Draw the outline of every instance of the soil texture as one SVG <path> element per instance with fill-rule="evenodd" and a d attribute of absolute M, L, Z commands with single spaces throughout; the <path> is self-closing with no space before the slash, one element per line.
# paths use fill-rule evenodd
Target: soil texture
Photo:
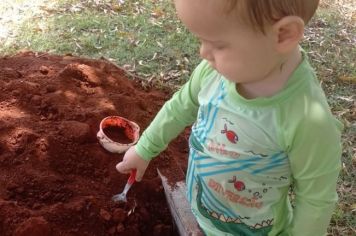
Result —
<path fill-rule="evenodd" d="M 152 161 L 142 181 L 133 185 L 129 193 L 127 203 L 115 203 L 110 200 L 112 196 L 122 191 L 128 177 L 117 172 L 115 166 L 122 158 L 124 154 L 112 154 L 101 147 L 96 137 L 100 121 L 107 116 L 115 115 L 124 117 L 137 123 L 143 132 L 165 101 L 169 98 L 170 93 L 158 89 L 143 87 L 140 79 L 130 79 L 126 72 L 105 59 L 97 60 L 74 57 L 70 55 L 62 56 L 31 52 L 23 52 L 13 56 L 0 58 L 0 235 L 9 236 L 104 235 L 165 235 L 177 235 L 165 198 L 161 181 L 157 173 L 157 167 L 173 183 L 184 179 L 187 157 L 187 134 L 183 134 L 173 141 L 165 152 Z"/>

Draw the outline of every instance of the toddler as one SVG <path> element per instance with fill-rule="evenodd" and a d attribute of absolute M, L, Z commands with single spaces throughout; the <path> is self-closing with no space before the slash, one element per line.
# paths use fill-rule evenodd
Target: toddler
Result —
<path fill-rule="evenodd" d="M 317 236 L 325 234 L 337 199 L 336 184 L 340 168 L 341 145 L 340 136 L 342 125 L 332 116 L 324 94 L 305 53 L 298 45 L 303 36 L 304 27 L 313 15 L 318 5 L 318 0 L 174 0 L 177 15 L 183 23 L 201 42 L 200 53 L 203 60 L 194 71 L 189 81 L 164 105 L 136 145 L 127 151 L 122 161 L 115 166 L 121 173 L 129 173 L 131 169 L 137 169 L 137 181 L 141 180 L 150 160 L 159 154 L 187 126 L 193 124 L 189 141 L 190 148 L 188 169 L 186 174 L 187 198 L 200 226 L 206 235 L 286 235 Z M 288 191 L 292 184 L 295 197 L 293 208 L 290 202 Z"/>

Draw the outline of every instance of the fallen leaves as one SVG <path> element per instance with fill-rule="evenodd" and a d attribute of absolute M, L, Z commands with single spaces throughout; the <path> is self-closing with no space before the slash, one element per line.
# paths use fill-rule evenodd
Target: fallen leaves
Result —
<path fill-rule="evenodd" d="M 346 82 L 356 83 L 356 76 L 343 76 L 339 77 L 339 80 Z"/>

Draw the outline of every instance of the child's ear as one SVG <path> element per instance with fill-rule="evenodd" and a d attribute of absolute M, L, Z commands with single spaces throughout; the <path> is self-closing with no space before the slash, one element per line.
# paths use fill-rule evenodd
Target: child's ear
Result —
<path fill-rule="evenodd" d="M 287 53 L 295 49 L 295 48 L 303 37 L 304 33 L 304 22 L 300 17 L 296 16 L 286 16 L 281 19 L 275 23 L 272 27 L 275 34 L 276 46 L 276 50 L 281 53 Z"/>

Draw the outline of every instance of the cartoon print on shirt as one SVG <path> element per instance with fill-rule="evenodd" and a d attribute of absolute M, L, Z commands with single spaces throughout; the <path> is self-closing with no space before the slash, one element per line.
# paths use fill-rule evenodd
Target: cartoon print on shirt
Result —
<path fill-rule="evenodd" d="M 277 177 L 266 176 L 266 178 L 273 179 L 274 180 L 285 181 L 289 179 L 287 176 L 283 176 Z"/>
<path fill-rule="evenodd" d="M 264 195 L 264 194 L 268 194 L 266 193 L 271 189 L 273 188 L 269 186 L 268 188 L 266 185 L 266 183 L 262 183 L 263 188 L 262 191 L 263 192 L 257 192 L 259 191 L 254 192 L 250 189 L 247 189 L 248 192 L 252 194 L 252 198 L 258 199 L 258 198 L 262 199 Z M 266 176 L 266 178 L 268 178 L 281 181 L 285 180 L 289 179 L 288 178 L 284 176 L 278 177 L 280 178 Z"/>
<path fill-rule="evenodd" d="M 244 182 L 240 180 L 238 180 L 236 176 L 233 176 L 231 180 L 230 178 L 228 181 L 228 183 L 232 183 L 234 184 L 234 188 L 238 191 L 244 191 L 246 188 L 246 186 Z M 263 194 L 266 194 L 268 192 L 268 188 L 272 188 L 270 187 L 264 187 L 261 193 L 257 191 L 252 193 L 252 191 L 251 189 L 247 189 L 248 192 L 253 194 L 252 195 L 251 198 L 256 199 L 260 198 L 261 199 L 263 198 Z M 267 183 L 262 183 L 263 186 L 267 185 L 265 184 Z"/>
<path fill-rule="evenodd" d="M 238 137 L 236 133 L 234 131 L 230 130 L 227 129 L 227 125 L 225 123 L 224 125 L 224 129 L 222 130 L 221 131 L 222 134 L 225 134 L 227 139 L 232 143 L 236 144 L 237 140 L 238 142 Z"/>
<path fill-rule="evenodd" d="M 197 196 L 196 200 L 198 208 L 201 214 L 211 219 L 218 220 L 225 223 L 230 223 L 234 225 L 233 227 L 237 227 L 238 231 L 245 232 L 249 232 L 253 233 L 257 235 L 266 235 L 270 231 L 272 226 L 273 226 L 274 220 L 273 218 L 268 218 L 262 219 L 258 221 L 250 222 L 250 216 L 234 215 L 233 216 L 227 212 L 214 210 L 205 205 L 202 200 L 203 199 L 202 194 L 202 185 L 199 179 L 197 186 Z M 224 190 L 215 180 L 211 179 L 209 181 L 209 187 L 213 187 L 217 192 L 224 193 L 225 197 L 227 194 L 233 202 L 241 204 L 246 207 L 251 208 L 255 207 L 260 208 L 263 203 L 255 201 L 258 199 L 248 199 L 239 195 L 232 196 L 231 192 Z"/>
<path fill-rule="evenodd" d="M 234 188 L 238 191 L 242 191 L 245 190 L 246 186 L 245 186 L 244 182 L 243 182 L 239 180 L 237 180 L 236 176 L 232 176 L 234 177 L 230 180 L 228 180 L 229 183 L 233 183 L 234 184 Z"/>
<path fill-rule="evenodd" d="M 268 157 L 268 155 L 260 153 L 255 153 L 255 152 L 251 150 L 249 151 L 245 151 L 248 153 L 252 153 L 250 154 L 257 155 L 263 157 Z"/>
<path fill-rule="evenodd" d="M 230 125 L 234 125 L 235 124 L 226 118 L 224 117 L 221 119 L 224 120 L 230 124 Z"/>
<path fill-rule="evenodd" d="M 262 183 L 262 184 L 264 187 L 262 190 L 262 192 L 256 191 L 254 193 L 252 189 L 247 189 L 248 193 L 250 193 L 252 195 L 251 198 L 258 199 L 258 198 L 261 199 L 263 198 L 264 194 L 267 194 L 268 190 L 272 188 L 273 187 L 268 187 L 267 188 L 266 183 Z"/>

